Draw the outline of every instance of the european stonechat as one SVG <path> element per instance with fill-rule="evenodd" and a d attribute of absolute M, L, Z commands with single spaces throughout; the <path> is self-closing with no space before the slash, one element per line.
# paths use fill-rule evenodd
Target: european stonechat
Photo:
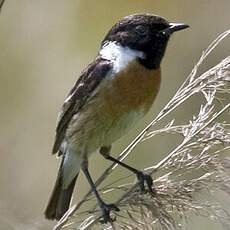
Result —
<path fill-rule="evenodd" d="M 145 115 L 150 108 L 159 90 L 161 78 L 160 64 L 165 52 L 168 40 L 173 32 L 187 28 L 188 25 L 181 23 L 170 23 L 165 19 L 156 15 L 144 14 L 137 14 L 126 16 L 113 26 L 102 41 L 100 50 L 96 58 L 83 70 L 74 86 L 70 91 L 63 105 L 58 118 L 55 141 L 53 149 L 53 154 L 57 153 L 62 159 L 55 186 L 45 213 L 46 218 L 59 220 L 64 214 L 68 210 L 76 180 L 81 168 L 85 175 L 97 199 L 99 205 L 102 211 L 104 222 L 112 221 L 110 215 L 111 210 L 120 211 L 114 204 L 106 204 L 101 198 L 96 188 L 88 170 L 88 159 L 91 154 L 97 150 L 107 159 L 115 162 L 135 173 L 140 183 L 141 190 L 145 190 L 145 183 L 151 193 L 152 189 L 152 178 L 140 171 L 110 156 L 110 151 L 112 143 L 122 136 L 141 118 Z"/>

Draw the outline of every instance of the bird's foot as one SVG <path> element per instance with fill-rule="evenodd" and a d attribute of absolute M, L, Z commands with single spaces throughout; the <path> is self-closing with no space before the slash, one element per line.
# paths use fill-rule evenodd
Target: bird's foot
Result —
<path fill-rule="evenodd" d="M 153 188 L 153 181 L 151 176 L 140 171 L 137 174 L 137 179 L 138 179 L 141 191 L 146 193 L 147 192 L 148 192 L 153 195 L 156 195 L 156 193 L 154 189 Z M 146 191 L 145 184 L 147 185 L 147 189 Z"/>
<path fill-rule="evenodd" d="M 113 211 L 120 211 L 120 209 L 114 204 L 109 204 L 103 203 L 101 204 L 102 216 L 102 220 L 99 221 L 104 224 L 104 223 L 113 222 L 117 219 L 114 216 L 113 219 L 110 215 L 110 212 Z"/>

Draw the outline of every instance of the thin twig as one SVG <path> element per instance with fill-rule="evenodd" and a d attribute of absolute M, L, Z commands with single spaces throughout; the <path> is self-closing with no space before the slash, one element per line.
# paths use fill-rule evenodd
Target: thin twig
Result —
<path fill-rule="evenodd" d="M 0 0 L 0 12 L 1 12 L 3 5 L 5 1 L 6 0 Z"/>

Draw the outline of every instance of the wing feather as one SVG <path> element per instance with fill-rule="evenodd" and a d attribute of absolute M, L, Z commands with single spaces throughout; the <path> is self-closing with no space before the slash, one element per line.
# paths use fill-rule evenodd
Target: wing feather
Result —
<path fill-rule="evenodd" d="M 52 152 L 54 154 L 58 152 L 61 156 L 60 147 L 65 137 L 65 134 L 68 127 L 69 123 L 74 115 L 80 112 L 85 103 L 87 103 L 91 96 L 93 92 L 108 73 L 112 67 L 111 61 L 98 57 L 95 61 L 90 64 L 81 74 L 79 78 L 69 93 L 63 105 L 59 114 L 57 123 L 55 140 Z"/>

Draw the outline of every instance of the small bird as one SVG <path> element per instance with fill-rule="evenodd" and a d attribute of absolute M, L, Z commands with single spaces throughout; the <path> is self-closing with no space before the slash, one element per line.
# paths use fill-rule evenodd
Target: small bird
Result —
<path fill-rule="evenodd" d="M 69 93 L 63 105 L 58 117 L 55 140 L 52 153 L 62 157 L 62 159 L 57 178 L 52 194 L 45 212 L 46 218 L 59 220 L 69 208 L 72 195 L 78 175 L 81 169 L 86 177 L 97 199 L 98 204 L 102 212 L 102 222 L 109 222 L 113 221 L 110 215 L 111 210 L 120 211 L 114 204 L 108 204 L 103 201 L 98 192 L 88 169 L 88 159 L 90 155 L 98 150 L 104 158 L 117 163 L 131 171 L 136 175 L 140 185 L 141 190 L 145 190 L 145 185 L 147 185 L 149 191 L 152 192 L 152 178 L 148 175 L 110 156 L 111 146 L 114 142 L 125 134 L 139 120 L 148 112 L 159 90 L 161 78 L 160 64 L 165 52 L 168 41 L 173 32 L 187 28 L 188 25 L 181 23 L 170 23 L 162 17 L 150 14 L 136 14 L 134 15 L 126 16 L 112 27 L 103 40 L 98 54 L 95 59 L 82 71 L 79 78 Z"/>

